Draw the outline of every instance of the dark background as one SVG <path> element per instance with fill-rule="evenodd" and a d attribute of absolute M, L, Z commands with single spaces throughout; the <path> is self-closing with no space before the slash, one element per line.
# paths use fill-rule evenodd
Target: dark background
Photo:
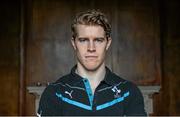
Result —
<path fill-rule="evenodd" d="M 179 91 L 180 87 L 180 32 L 180 0 L 127 0 L 123 1 L 119 0 L 16 0 L 12 1 L 8 0 L 3 0 L 0 4 L 0 84 L 0 115 L 34 115 L 35 110 L 34 105 L 35 96 L 29 94 L 26 88 L 28 86 L 35 86 L 38 82 L 46 86 L 48 82 L 52 82 L 58 79 L 59 77 L 68 72 L 75 63 L 75 57 L 70 43 L 71 35 L 71 22 L 76 13 L 89 9 L 98 9 L 107 14 L 112 26 L 112 34 L 113 42 L 107 56 L 107 64 L 110 69 L 122 77 L 131 81 L 138 85 L 149 86 L 157 85 L 161 86 L 160 92 L 152 96 L 154 105 L 154 113 L 151 115 L 180 115 L 180 95 Z"/>

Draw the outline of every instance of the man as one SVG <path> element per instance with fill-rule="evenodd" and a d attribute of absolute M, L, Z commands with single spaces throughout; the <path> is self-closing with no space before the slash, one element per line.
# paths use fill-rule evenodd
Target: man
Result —
<path fill-rule="evenodd" d="M 121 78 L 110 71 L 105 65 L 105 57 L 106 53 L 110 46 L 112 40 L 110 35 L 111 33 L 111 28 L 105 15 L 98 11 L 93 10 L 81 13 L 75 18 L 72 24 L 72 37 L 71 41 L 77 57 L 77 65 L 74 66 L 69 74 L 62 77 L 54 83 L 50 84 L 45 90 L 42 95 L 39 106 L 38 115 L 46 115 L 81 116 L 89 116 L 93 115 L 98 116 L 108 116 L 112 115 L 116 116 L 121 115 L 121 116 L 126 115 L 128 116 L 133 115 L 146 115 L 144 108 L 144 104 L 142 95 L 139 89 L 132 83 L 128 81 Z"/>

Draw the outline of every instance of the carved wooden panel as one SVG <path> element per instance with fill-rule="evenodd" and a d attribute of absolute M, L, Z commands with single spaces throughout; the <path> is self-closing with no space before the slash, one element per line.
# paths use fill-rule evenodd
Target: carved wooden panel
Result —
<path fill-rule="evenodd" d="M 118 2 L 112 18 L 114 23 L 113 24 L 114 33 L 113 33 L 112 58 L 112 66 L 114 72 L 119 74 L 119 75 L 140 85 L 155 85 L 160 84 L 161 75 L 160 62 L 160 48 L 159 25 L 159 18 L 157 2 L 149 1 L 150 2 L 145 1 L 141 1 L 141 5 L 139 2 L 134 2 L 127 4 L 128 2 L 127 1 L 125 5 L 121 2 Z"/>

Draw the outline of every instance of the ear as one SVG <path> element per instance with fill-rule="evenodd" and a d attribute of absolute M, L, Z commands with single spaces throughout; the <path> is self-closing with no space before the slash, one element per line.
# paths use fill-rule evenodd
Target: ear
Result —
<path fill-rule="evenodd" d="M 106 49 L 107 50 L 108 50 L 111 44 L 112 40 L 113 39 L 109 37 L 107 42 Z"/>
<path fill-rule="evenodd" d="M 74 49 L 75 51 L 76 49 L 76 47 L 75 40 L 72 36 L 71 41 L 71 43 Z"/>

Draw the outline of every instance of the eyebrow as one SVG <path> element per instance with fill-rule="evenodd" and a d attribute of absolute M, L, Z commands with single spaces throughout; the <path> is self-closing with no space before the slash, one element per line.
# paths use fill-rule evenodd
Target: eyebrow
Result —
<path fill-rule="evenodd" d="M 98 38 L 93 38 L 96 39 L 105 40 L 105 38 L 103 37 L 96 37 Z"/>
<path fill-rule="evenodd" d="M 93 39 L 100 39 L 104 40 L 106 38 L 102 37 L 96 37 Z M 90 39 L 87 37 L 78 37 L 78 39 Z"/>
<path fill-rule="evenodd" d="M 84 37 L 80 37 L 77 39 L 88 39 L 90 38 Z"/>

